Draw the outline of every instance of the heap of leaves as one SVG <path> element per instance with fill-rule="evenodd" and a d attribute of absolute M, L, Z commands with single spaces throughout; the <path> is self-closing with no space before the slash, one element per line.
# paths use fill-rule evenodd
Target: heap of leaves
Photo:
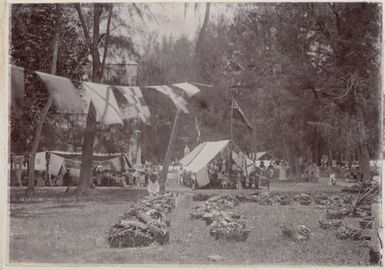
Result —
<path fill-rule="evenodd" d="M 364 229 L 371 228 L 373 223 L 373 219 L 371 209 L 371 201 L 374 197 L 378 195 L 379 189 L 375 184 L 374 186 L 367 186 L 367 188 L 354 197 L 349 195 L 348 197 L 344 196 L 342 200 L 348 204 L 343 207 L 335 210 L 326 210 L 324 215 L 320 218 L 319 223 L 321 228 L 326 229 L 337 229 L 336 237 L 339 239 L 344 239 L 359 240 L 363 239 L 362 232 Z M 360 221 L 360 228 L 356 228 L 350 225 L 343 224 L 343 219 L 348 216 L 362 218 Z"/>
<path fill-rule="evenodd" d="M 310 195 L 306 194 L 301 194 L 294 196 L 294 200 L 299 202 L 302 205 L 310 205 L 312 201 L 312 199 Z"/>
<path fill-rule="evenodd" d="M 190 213 L 190 217 L 194 219 L 200 219 L 202 218 L 204 214 L 212 212 L 215 210 L 217 211 L 227 209 L 231 209 L 238 205 L 239 204 L 239 200 L 235 197 L 231 195 L 218 195 L 211 197 L 206 201 L 194 207 Z"/>
<path fill-rule="evenodd" d="M 117 247 L 121 248 L 126 247 L 140 247 L 147 246 L 154 242 L 162 245 L 169 243 L 169 230 L 170 222 L 166 216 L 169 211 L 175 207 L 175 200 L 176 194 L 172 193 L 166 193 L 162 195 L 150 196 L 138 202 L 129 208 L 129 210 L 122 215 L 118 223 L 111 227 L 107 234 L 107 240 L 111 248 L 112 247 Z"/>
<path fill-rule="evenodd" d="M 250 231 L 246 230 L 245 221 L 241 220 L 236 220 L 232 217 L 221 216 L 221 218 L 216 218 L 210 226 L 210 235 L 214 237 L 216 240 L 221 239 L 232 241 L 244 241 L 248 238 Z"/>
<path fill-rule="evenodd" d="M 245 221 L 241 220 L 241 216 L 232 212 L 224 211 L 226 209 L 231 209 L 235 207 L 239 204 L 239 200 L 235 196 L 229 195 L 217 195 L 212 197 L 211 197 L 206 201 L 194 207 L 190 213 L 190 217 L 193 219 L 201 219 L 205 221 L 207 225 L 210 225 L 210 235 L 216 239 L 224 239 L 230 241 L 245 241 L 248 237 L 250 232 L 246 228 Z"/>
<path fill-rule="evenodd" d="M 303 225 L 296 225 L 291 224 L 287 225 L 282 225 L 280 226 L 282 235 L 286 238 L 289 238 L 296 242 L 307 240 L 311 239 L 310 238 L 311 230 L 305 226 Z"/>

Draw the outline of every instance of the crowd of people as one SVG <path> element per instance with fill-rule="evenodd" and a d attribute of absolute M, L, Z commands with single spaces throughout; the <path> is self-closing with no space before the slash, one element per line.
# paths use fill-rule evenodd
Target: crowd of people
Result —
<path fill-rule="evenodd" d="M 232 188 L 241 189 L 254 188 L 258 189 L 262 186 L 269 188 L 270 186 L 270 182 L 275 175 L 275 170 L 278 168 L 272 160 L 267 166 L 261 161 L 258 167 L 255 163 L 247 169 L 239 167 L 235 162 L 232 162 L 231 169 L 227 169 L 228 167 L 224 164 L 215 160 L 208 165 L 207 169 L 210 182 L 205 188 Z M 179 183 L 196 189 L 198 187 L 197 183 L 196 174 L 189 172 L 183 170 L 183 166 L 179 170 Z"/>

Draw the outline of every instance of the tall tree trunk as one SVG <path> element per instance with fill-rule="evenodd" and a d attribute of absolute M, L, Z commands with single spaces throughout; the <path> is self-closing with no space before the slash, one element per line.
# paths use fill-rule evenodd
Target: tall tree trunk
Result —
<path fill-rule="evenodd" d="M 313 156 L 315 164 L 318 166 L 319 164 L 319 159 L 320 161 L 319 154 L 319 137 L 318 126 L 316 126 L 315 135 L 314 152 L 314 156 Z"/>
<path fill-rule="evenodd" d="M 363 114 L 363 109 L 364 99 L 362 95 L 362 89 L 356 89 L 354 97 L 355 97 L 355 106 L 356 118 L 358 127 L 359 139 L 359 150 L 358 152 L 360 164 L 360 170 L 363 175 L 364 181 L 370 180 L 370 161 L 369 150 L 366 131 Z"/>
<path fill-rule="evenodd" d="M 41 111 L 40 116 L 35 133 L 29 159 L 28 182 L 26 193 L 28 195 L 34 194 L 35 178 L 35 159 L 39 144 L 41 136 L 42 128 L 50 107 L 51 107 L 53 101 L 53 97 L 51 93 L 49 93 L 48 101 Z M 55 74 L 56 72 L 57 61 L 58 49 L 60 30 L 60 15 L 58 11 L 57 24 L 57 29 L 54 40 L 53 45 L 54 50 L 53 51 L 51 70 L 51 74 Z"/>
<path fill-rule="evenodd" d="M 79 183 L 77 191 L 79 195 L 87 193 L 89 189 L 91 182 L 92 176 L 93 154 L 93 148 L 97 129 L 96 128 L 96 114 L 95 109 L 92 103 L 90 103 L 89 110 L 87 118 L 86 127 L 84 133 L 82 148 L 81 168 L 80 170 Z"/>
<path fill-rule="evenodd" d="M 80 171 L 79 185 L 77 191 L 79 195 L 89 192 L 92 176 L 93 154 L 94 148 L 93 148 L 96 135 L 97 132 L 95 107 L 90 102 L 90 104 L 84 136 L 82 148 L 82 161 Z M 92 81 L 96 83 L 100 83 L 103 77 L 102 70 L 104 69 L 101 62 L 99 50 L 100 28 L 100 21 L 103 10 L 101 4 L 95 3 L 93 6 L 93 29 L 92 40 L 89 31 L 81 10 L 80 4 L 76 4 L 75 7 L 79 16 L 86 41 L 87 42 L 91 52 L 92 62 Z M 110 8 L 108 23 L 107 27 L 106 42 L 104 49 L 105 50 L 104 55 L 107 55 L 108 45 L 108 40 L 111 16 L 112 16 L 112 5 Z M 105 57 L 103 57 L 103 65 L 105 62 Z"/>

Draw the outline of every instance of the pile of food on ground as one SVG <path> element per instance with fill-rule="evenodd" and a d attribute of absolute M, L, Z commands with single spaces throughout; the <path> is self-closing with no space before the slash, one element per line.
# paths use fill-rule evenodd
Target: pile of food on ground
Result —
<path fill-rule="evenodd" d="M 361 230 L 352 226 L 347 225 L 343 224 L 343 225 L 339 227 L 337 231 L 336 236 L 339 239 L 348 239 L 357 240 L 361 240 L 362 236 L 361 235 Z"/>
<path fill-rule="evenodd" d="M 244 241 L 249 237 L 250 231 L 246 229 L 245 221 L 241 220 L 228 216 L 229 217 L 219 216 L 221 217 L 216 217 L 210 226 L 210 235 L 214 237 L 216 240 L 221 239 L 232 241 Z"/>
<path fill-rule="evenodd" d="M 194 219 L 200 219 L 202 218 L 204 214 L 213 212 L 215 210 L 219 211 L 220 210 L 229 209 L 233 208 L 239 204 L 239 200 L 234 196 L 230 195 L 215 195 L 217 196 L 210 197 L 207 201 L 203 202 L 198 205 L 195 206 L 190 213 L 190 217 Z"/>
<path fill-rule="evenodd" d="M 301 193 L 303 194 L 295 195 L 293 199 L 298 202 L 302 205 L 310 205 L 312 201 L 312 199 L 310 195 L 309 194 Z"/>
<path fill-rule="evenodd" d="M 319 221 L 320 227 L 323 229 L 335 229 L 339 228 L 342 224 L 342 220 L 334 219 L 329 219 L 322 217 L 321 218 Z"/>
<path fill-rule="evenodd" d="M 195 194 L 193 196 L 193 201 L 205 201 L 209 199 L 209 198 L 213 196 L 214 195 L 209 194 L 199 193 Z"/>
<path fill-rule="evenodd" d="M 230 209 L 234 208 L 239 204 L 239 200 L 235 196 L 229 195 L 217 195 L 212 197 L 211 197 L 206 201 L 201 203 L 193 208 L 190 213 L 190 217 L 193 219 L 201 219 L 205 221 L 207 225 L 210 225 L 210 235 L 214 237 L 216 240 L 221 239 L 232 241 L 245 241 L 248 237 L 250 232 L 246 228 L 245 221 L 241 219 L 240 215 L 232 212 L 224 211 L 226 209 Z"/>
<path fill-rule="evenodd" d="M 305 226 L 303 225 L 294 225 L 291 224 L 287 225 L 281 225 L 281 232 L 284 237 L 289 238 L 295 241 L 296 242 L 307 240 L 309 240 L 311 232 L 311 230 Z"/>
<path fill-rule="evenodd" d="M 293 202 L 292 201 L 291 197 L 287 194 L 276 194 L 272 196 L 272 201 L 275 203 L 279 203 L 281 205 L 289 205 Z"/>
<path fill-rule="evenodd" d="M 319 193 L 314 196 L 314 203 L 318 205 L 339 206 L 343 205 L 342 204 L 341 199 L 339 196 L 330 196 L 324 193 Z"/>
<path fill-rule="evenodd" d="M 336 237 L 339 239 L 363 240 L 371 237 L 363 236 L 364 230 L 373 228 L 374 219 L 372 216 L 372 206 L 371 208 L 372 199 L 378 195 L 379 191 L 375 186 L 364 189 L 365 190 L 354 196 L 350 195 L 346 195 L 342 197 L 342 202 L 346 204 L 342 207 L 341 199 L 334 199 L 331 201 L 335 202 L 335 206 L 340 206 L 338 209 L 326 210 L 324 216 L 320 218 L 319 223 L 321 228 L 326 229 L 337 229 Z M 350 225 L 344 224 L 342 220 L 346 217 L 357 218 L 361 218 L 359 221 L 360 228 L 356 228 Z M 327 196 L 320 196 L 314 200 L 319 203 L 323 203 L 328 201 Z"/>
<path fill-rule="evenodd" d="M 162 245 L 169 242 L 169 230 L 170 222 L 166 216 L 169 211 L 175 207 L 175 199 L 178 194 L 172 193 L 166 193 L 162 195 L 150 196 L 136 203 L 129 208 L 129 210 L 122 215 L 118 223 L 111 227 L 107 234 L 107 241 L 111 247 L 140 247 L 147 246 L 154 242 L 156 242 Z"/>
<path fill-rule="evenodd" d="M 361 182 L 350 187 L 342 189 L 343 192 L 354 193 L 362 193 L 366 191 L 368 189 L 372 189 L 376 192 L 379 191 L 379 183 L 376 181 L 370 181 L 366 182 Z"/>

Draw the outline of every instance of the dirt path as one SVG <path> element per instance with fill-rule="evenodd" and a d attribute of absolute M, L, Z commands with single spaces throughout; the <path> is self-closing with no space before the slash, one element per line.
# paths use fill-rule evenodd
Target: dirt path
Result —
<path fill-rule="evenodd" d="M 170 216 L 171 224 L 171 229 L 170 227 L 171 232 L 170 234 L 171 238 L 171 242 L 179 242 L 183 240 L 181 239 L 186 239 L 187 233 L 185 232 L 185 228 L 186 222 L 189 218 L 189 213 L 191 208 L 193 195 L 192 193 L 187 193 L 179 195 L 176 199 L 176 205 L 175 209 L 173 209 Z"/>

